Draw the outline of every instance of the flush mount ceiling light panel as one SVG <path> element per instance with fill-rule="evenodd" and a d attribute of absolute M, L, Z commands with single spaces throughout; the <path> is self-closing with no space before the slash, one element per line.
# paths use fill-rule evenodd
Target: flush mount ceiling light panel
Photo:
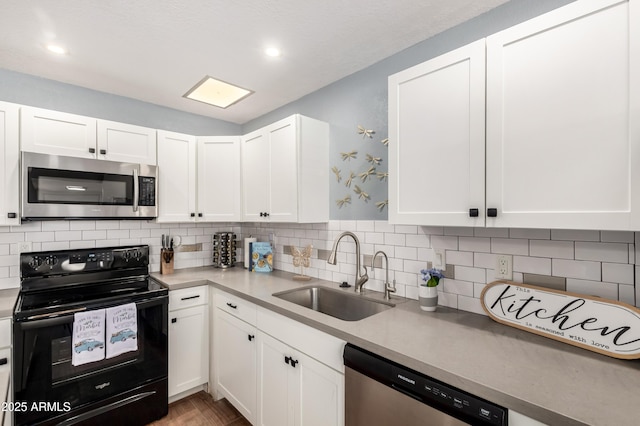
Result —
<path fill-rule="evenodd" d="M 212 105 L 224 109 L 251 95 L 253 91 L 236 86 L 214 78 L 207 75 L 183 96 L 183 97 Z"/>

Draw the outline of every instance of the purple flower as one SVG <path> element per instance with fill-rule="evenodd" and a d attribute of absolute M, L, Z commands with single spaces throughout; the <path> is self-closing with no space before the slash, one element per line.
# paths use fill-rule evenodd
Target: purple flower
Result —
<path fill-rule="evenodd" d="M 422 276 L 421 278 L 423 282 L 425 282 L 424 286 L 430 287 L 434 287 L 438 285 L 441 278 L 445 278 L 442 270 L 434 268 L 426 269 L 419 270 Z"/>

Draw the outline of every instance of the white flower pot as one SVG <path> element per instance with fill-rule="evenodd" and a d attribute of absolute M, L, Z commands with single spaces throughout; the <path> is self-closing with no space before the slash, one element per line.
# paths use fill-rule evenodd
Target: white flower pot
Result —
<path fill-rule="evenodd" d="M 433 287 L 419 286 L 419 300 L 420 308 L 425 311 L 435 311 L 437 306 L 438 300 L 437 286 Z"/>

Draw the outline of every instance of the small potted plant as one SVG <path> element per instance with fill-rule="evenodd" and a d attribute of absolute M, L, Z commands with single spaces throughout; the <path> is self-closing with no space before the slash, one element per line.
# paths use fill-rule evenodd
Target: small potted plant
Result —
<path fill-rule="evenodd" d="M 435 311 L 438 303 L 438 298 L 437 287 L 441 278 L 444 278 L 443 271 L 435 268 L 425 269 L 420 270 L 422 282 L 419 287 L 419 302 L 421 310 L 430 311 Z"/>

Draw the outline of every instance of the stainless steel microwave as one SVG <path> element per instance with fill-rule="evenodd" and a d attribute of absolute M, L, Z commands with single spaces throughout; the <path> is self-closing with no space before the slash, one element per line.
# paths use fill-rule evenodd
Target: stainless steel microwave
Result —
<path fill-rule="evenodd" d="M 156 196 L 157 190 L 157 167 L 144 164 L 125 163 L 103 160 L 78 158 L 23 152 L 21 160 L 21 215 L 24 220 L 65 219 L 144 219 L 157 217 L 158 208 Z"/>

